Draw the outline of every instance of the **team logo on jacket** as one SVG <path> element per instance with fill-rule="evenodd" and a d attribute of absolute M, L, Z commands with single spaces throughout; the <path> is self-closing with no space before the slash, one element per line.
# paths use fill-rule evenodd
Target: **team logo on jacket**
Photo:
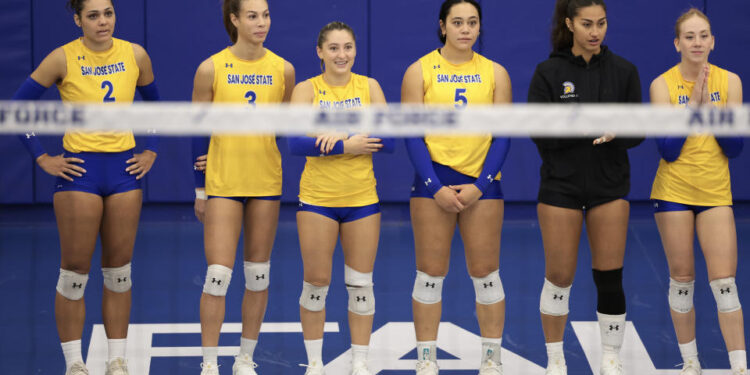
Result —
<path fill-rule="evenodd" d="M 561 99 L 574 98 L 578 96 L 575 92 L 576 88 L 574 83 L 570 81 L 566 81 L 562 83 L 563 89 L 563 95 L 560 96 Z"/>

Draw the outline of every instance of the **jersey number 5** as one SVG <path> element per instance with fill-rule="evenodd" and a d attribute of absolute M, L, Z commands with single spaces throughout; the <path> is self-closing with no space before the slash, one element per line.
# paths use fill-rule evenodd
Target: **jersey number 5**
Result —
<path fill-rule="evenodd" d="M 107 91 L 103 99 L 103 102 L 106 103 L 111 102 L 115 102 L 116 98 L 112 97 L 113 89 L 114 91 L 113 84 L 109 81 L 103 81 L 101 85 L 101 89 L 106 89 Z"/>
<path fill-rule="evenodd" d="M 254 107 L 256 106 L 255 102 L 257 97 L 256 93 L 253 91 L 249 91 L 245 93 L 245 98 L 248 99 L 248 103 Z"/>
<path fill-rule="evenodd" d="M 466 93 L 467 89 L 463 88 L 457 88 L 455 92 L 455 96 L 454 101 L 456 102 L 455 107 L 455 108 L 459 109 L 464 108 L 468 104 L 468 100 L 466 96 L 464 94 Z"/>

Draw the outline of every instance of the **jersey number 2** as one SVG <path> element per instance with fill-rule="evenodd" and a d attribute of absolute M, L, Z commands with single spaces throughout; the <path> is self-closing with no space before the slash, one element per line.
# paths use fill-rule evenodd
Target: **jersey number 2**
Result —
<path fill-rule="evenodd" d="M 116 98 L 112 97 L 113 89 L 113 84 L 109 81 L 103 81 L 101 87 L 101 89 L 107 89 L 107 91 L 102 101 L 106 103 L 111 102 L 115 102 Z"/>
<path fill-rule="evenodd" d="M 256 104 L 255 103 L 257 96 L 255 92 L 253 91 L 249 91 L 245 93 L 245 98 L 248 99 L 248 103 L 254 107 L 255 107 Z"/>
<path fill-rule="evenodd" d="M 468 100 L 466 96 L 464 94 L 466 93 L 467 89 L 463 88 L 457 88 L 455 94 L 454 102 L 455 101 L 456 102 L 455 107 L 455 108 L 459 109 L 467 106 Z"/>

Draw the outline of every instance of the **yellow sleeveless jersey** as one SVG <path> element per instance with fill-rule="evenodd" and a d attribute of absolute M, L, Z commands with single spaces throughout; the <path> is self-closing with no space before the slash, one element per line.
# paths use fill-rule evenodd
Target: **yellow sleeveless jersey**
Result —
<path fill-rule="evenodd" d="M 707 134 L 702 134 L 687 137 L 678 159 L 673 162 L 667 162 L 661 158 L 652 190 L 651 199 L 670 201 L 689 205 L 712 206 L 732 205 L 732 199 L 729 168 L 727 158 L 713 135 Z M 668 87 L 671 101 L 675 105 L 686 106 L 695 83 L 684 79 L 677 65 L 662 75 Z M 709 82 L 709 95 L 714 106 L 725 107 L 728 93 L 728 71 L 710 64 Z"/>
<path fill-rule="evenodd" d="M 206 194 L 215 196 L 242 197 L 279 196 L 282 192 L 282 168 L 281 157 L 274 134 L 249 136 L 241 135 L 213 135 L 209 144 L 208 159 L 206 174 Z M 227 48 L 211 57 L 214 66 L 213 101 L 224 103 L 246 103 L 251 106 L 282 102 L 285 90 L 284 73 L 285 60 L 268 50 L 262 58 L 252 61 L 243 60 L 237 57 Z"/>
<path fill-rule="evenodd" d="M 475 52 L 471 61 L 458 65 L 452 64 L 442 57 L 439 51 L 435 50 L 420 59 L 423 77 L 424 103 L 428 105 L 452 105 L 458 109 L 471 105 L 490 105 L 494 102 L 495 80 L 493 62 Z M 480 174 L 492 141 L 491 135 L 473 136 L 428 136 L 424 138 L 432 160 L 437 163 L 448 166 L 459 172 L 476 178 Z M 500 172 L 495 179 L 500 179 Z"/>
<path fill-rule="evenodd" d="M 344 154 L 318 157 L 307 157 L 305 167 L 301 177 L 299 199 L 303 202 L 308 204 L 329 207 L 359 207 L 377 203 L 378 199 L 375 187 L 376 183 L 373 170 L 371 155 L 355 155 Z M 354 110 L 370 104 L 370 93 L 368 77 L 352 73 L 350 82 L 340 87 L 328 85 L 320 75 L 310 79 L 314 92 L 314 106 L 327 110 Z"/>
<path fill-rule="evenodd" d="M 83 43 L 81 38 L 62 46 L 65 55 L 67 71 L 66 75 L 58 87 L 63 102 L 80 103 L 132 103 L 134 96 L 137 82 L 140 72 L 135 58 L 132 44 L 126 41 L 113 38 L 113 47 L 106 51 L 98 52 L 90 50 Z M 132 132 L 79 132 L 68 131 L 63 138 L 63 146 L 65 150 L 76 153 L 81 152 L 122 152 L 135 147 L 135 142 Z"/>

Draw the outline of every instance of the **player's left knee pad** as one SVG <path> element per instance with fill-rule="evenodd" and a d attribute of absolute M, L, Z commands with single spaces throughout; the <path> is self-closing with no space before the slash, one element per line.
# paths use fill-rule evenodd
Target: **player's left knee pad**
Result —
<path fill-rule="evenodd" d="M 270 261 L 261 263 L 250 262 L 246 261 L 244 264 L 245 286 L 247 290 L 258 292 L 266 290 L 268 288 L 270 281 Z"/>
<path fill-rule="evenodd" d="M 61 268 L 56 289 L 58 293 L 67 299 L 75 301 L 83 298 L 87 282 L 89 277 L 88 274 L 81 274 Z"/>
<path fill-rule="evenodd" d="M 131 289 L 132 285 L 131 276 L 131 262 L 123 266 L 114 268 L 102 268 L 103 282 L 106 288 L 116 293 L 124 293 Z"/>
<path fill-rule="evenodd" d="M 618 315 L 626 313 L 626 305 L 625 296 L 622 283 L 623 268 L 618 269 L 602 271 L 594 269 L 592 271 L 595 284 L 597 288 L 598 299 L 597 300 L 597 311 L 604 314 L 613 315 Z"/>
<path fill-rule="evenodd" d="M 322 311 L 325 307 L 325 303 L 329 287 L 328 285 L 324 286 L 316 286 L 307 282 L 303 282 L 303 287 L 299 302 L 300 306 L 310 311 L 317 312 Z"/>
<path fill-rule="evenodd" d="M 226 295 L 230 281 L 231 281 L 232 269 L 218 264 L 213 264 L 208 266 L 208 268 L 204 285 L 203 292 L 210 295 L 221 297 Z"/>
<path fill-rule="evenodd" d="M 717 279 L 710 282 L 711 288 L 717 304 L 718 312 L 727 313 L 737 311 L 741 309 L 741 306 L 738 295 L 734 277 L 728 277 L 730 278 Z"/>
<path fill-rule="evenodd" d="M 431 276 L 421 271 L 417 271 L 417 275 L 413 289 L 412 298 L 416 301 L 423 304 L 433 304 L 441 302 L 442 296 L 442 291 L 444 276 Z"/>
<path fill-rule="evenodd" d="M 545 278 L 543 287 L 540 298 L 540 312 L 547 315 L 556 316 L 563 316 L 569 314 L 569 301 L 571 286 L 563 287 L 558 287 Z"/>
<path fill-rule="evenodd" d="M 669 305 L 672 310 L 679 313 L 689 313 L 693 308 L 694 301 L 693 300 L 695 280 L 687 282 L 680 282 L 671 278 L 670 279 L 668 298 Z"/>
<path fill-rule="evenodd" d="M 375 299 L 373 290 L 372 273 L 361 273 L 345 265 L 345 282 L 349 295 L 348 310 L 359 315 L 373 315 L 375 312 Z"/>
<path fill-rule="evenodd" d="M 475 290 L 475 299 L 477 303 L 484 305 L 494 304 L 504 300 L 505 296 L 503 286 L 499 274 L 499 270 L 495 270 L 486 276 L 481 278 L 472 277 Z"/>

